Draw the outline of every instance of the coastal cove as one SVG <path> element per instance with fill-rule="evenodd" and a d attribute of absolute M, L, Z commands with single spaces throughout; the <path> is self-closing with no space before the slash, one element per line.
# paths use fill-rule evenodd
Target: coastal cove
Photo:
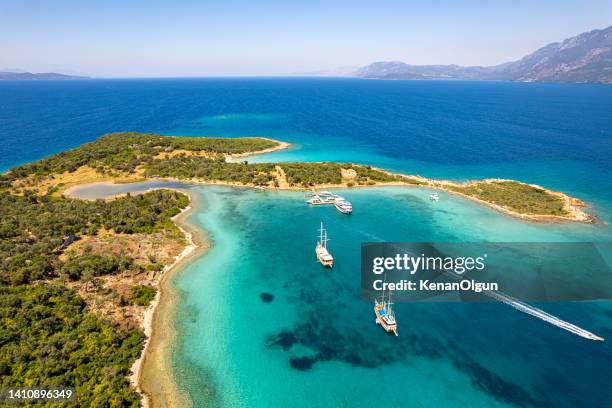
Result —
<path fill-rule="evenodd" d="M 249 392 L 246 384 L 236 385 L 236 372 L 223 374 L 227 360 L 217 361 L 217 354 L 231 353 L 235 349 L 248 353 L 257 338 L 269 350 L 281 349 L 288 354 L 284 364 L 260 361 L 258 367 L 276 366 L 277 374 L 283 378 L 294 371 L 306 371 L 335 361 L 342 363 L 336 375 L 349 378 L 355 373 L 345 373 L 346 365 L 372 369 L 389 364 L 384 360 L 374 364 L 363 351 L 382 346 L 371 338 L 359 340 L 360 347 L 347 356 L 341 342 L 329 345 L 328 330 L 340 336 L 362 325 L 359 307 L 349 308 L 351 326 L 324 325 L 320 334 L 313 320 L 304 328 L 298 317 L 313 304 L 320 285 L 332 291 L 344 288 L 338 295 L 347 304 L 354 303 L 357 276 L 358 242 L 373 241 L 420 240 L 469 242 L 484 236 L 493 241 L 607 241 L 610 229 L 581 210 L 585 203 L 561 193 L 512 180 L 488 179 L 462 183 L 394 173 L 373 167 L 350 163 L 316 162 L 250 163 L 246 161 L 266 157 L 249 155 L 289 149 L 289 144 L 266 138 L 212 138 L 172 137 L 131 133 L 115 133 L 61 154 L 15 168 L 3 175 L 5 188 L 13 194 L 43 194 L 51 199 L 77 198 L 88 201 L 103 199 L 107 202 L 166 189 L 188 192 L 193 210 L 175 219 L 188 244 L 157 282 L 158 294 L 144 317 L 144 333 L 148 335 L 143 356 L 132 366 L 132 380 L 155 406 L 184 405 L 240 406 L 247 397 L 247 406 L 268 405 L 256 388 Z M 354 215 L 336 220 L 325 215 L 326 226 L 341 221 L 345 267 L 334 268 L 334 275 L 345 268 L 348 283 L 339 277 L 331 281 L 301 280 L 313 272 L 306 241 L 293 249 L 260 247 L 259 241 L 278 245 L 277 235 L 291 233 L 286 226 L 290 224 L 298 236 L 308 237 L 317 213 L 329 213 L 329 208 L 310 208 L 302 200 L 306 188 L 331 188 L 350 198 L 358 210 Z M 257 302 L 264 302 L 275 318 L 294 323 L 294 328 L 261 323 L 259 336 L 233 342 L 236 322 L 215 321 L 213 326 L 193 337 L 190 330 L 203 331 L 203 326 L 193 327 L 192 306 L 198 315 L 244 313 L 241 305 L 237 310 L 218 295 L 225 292 L 240 304 L 246 293 L 232 291 L 250 281 L 276 286 L 278 277 L 270 274 L 268 262 L 278 272 L 289 266 L 293 274 L 301 270 L 300 277 L 287 278 L 281 292 L 297 282 L 296 292 L 281 298 L 264 287 L 247 310 L 258 310 Z M 507 402 L 507 396 L 491 393 L 486 382 L 467 393 L 465 401 Z M 269 383 L 270 394 L 279 395 L 278 405 L 287 404 L 294 393 L 284 395 Z M 444 355 L 455 368 L 467 363 L 460 358 Z M 400 360 L 411 355 L 409 343 L 401 347 Z M 184 350 L 195 350 L 207 360 L 194 360 Z M 429 194 L 439 189 L 442 202 L 429 201 Z M 191 305 L 192 289 L 206 297 Z M 255 353 L 245 361 L 266 359 L 270 355 Z M 271 212 L 275 217 L 272 230 L 264 228 Z M 322 405 L 343 403 L 335 400 L 321 400 Z M 247 324 L 241 333 L 258 332 Z M 183 286 L 196 272 L 197 282 Z M 445 393 L 443 381 L 433 393 Z M 246 255 L 234 251 L 246 244 Z M 248 375 L 249 368 L 239 368 L 240 375 Z M 468 376 L 462 380 L 469 384 L 476 380 Z M 356 383 L 353 392 L 367 387 Z M 461 304 L 457 310 L 475 307 Z M 212 344 L 200 341 L 214 337 Z M 227 270 L 235 270 L 228 281 Z M 227 390 L 240 394 L 226 396 Z M 252 242 L 261 231 L 265 235 Z M 257 378 L 265 373 L 250 373 Z M 358 331 L 367 334 L 367 326 Z M 501 376 L 498 371 L 486 375 Z M 547 221 L 582 221 L 575 223 Z M 238 154 L 245 160 L 236 162 Z M 380 215 L 377 209 L 387 209 Z"/>
<path fill-rule="evenodd" d="M 537 257 L 521 256 L 521 267 L 508 267 L 508 276 L 529 287 L 544 285 L 537 264 L 547 258 L 536 243 L 593 243 L 608 248 L 612 239 L 612 132 L 612 87 L 603 85 L 448 81 L 378 81 L 331 78 L 212 78 L 208 79 L 93 80 L 62 83 L 0 82 L 0 100 L 8 101 L 0 112 L 0 196 L 2 200 L 0 289 L 7 316 L 19 313 L 18 325 L 5 318 L 3 350 L 14 382 L 44 378 L 48 386 L 58 379 L 47 367 L 61 367 L 65 383 L 77 385 L 80 405 L 110 405 L 111 399 L 127 405 L 232 407 L 309 406 L 536 406 L 541 407 L 609 406 L 612 352 L 611 301 L 543 302 L 533 305 L 606 339 L 603 343 L 588 341 L 501 303 L 396 304 L 399 338 L 389 337 L 374 322 L 371 303 L 360 298 L 360 244 L 370 242 L 533 243 Z M 352 203 L 352 215 L 341 214 L 333 205 L 308 206 L 306 193 L 324 190 L 341 195 Z M 316 261 L 314 250 L 321 222 L 329 233 L 334 269 L 323 269 Z M 557 279 L 574 283 L 576 292 L 594 282 L 578 261 L 572 273 L 561 272 Z M 40 297 L 46 325 L 24 307 Z M 64 358 L 63 352 L 74 347 L 82 360 Z M 385 395 L 371 391 L 374 384 L 385 384 Z"/>
<path fill-rule="evenodd" d="M 154 406 L 163 406 L 168 397 L 188 397 L 184 404 L 223 406 L 266 406 L 272 397 L 277 404 L 295 403 L 295 395 L 321 395 L 318 405 L 341 404 L 356 393 L 366 402 L 373 402 L 365 384 L 375 378 L 403 378 L 393 401 L 401 406 L 419 403 L 444 405 L 448 394 L 465 403 L 485 403 L 498 406 L 513 405 L 513 398 L 532 398 L 539 402 L 555 400 L 554 395 L 541 390 L 542 382 L 528 383 L 520 374 L 535 368 L 528 356 L 506 360 L 503 350 L 515 342 L 532 349 L 555 347 L 538 362 L 551 370 L 557 363 L 557 356 L 562 354 L 567 358 L 552 372 L 563 371 L 565 364 L 578 364 L 577 369 L 594 381 L 600 367 L 575 360 L 583 353 L 602 353 L 600 358 L 609 358 L 610 348 L 590 345 L 543 323 L 530 319 L 504 305 L 399 305 L 398 314 L 402 319 L 400 343 L 392 345 L 369 320 L 369 306 L 358 299 L 358 243 L 362 241 L 395 240 L 468 241 L 487 235 L 493 241 L 608 241 L 610 232 L 598 225 L 527 223 L 443 192 L 439 203 L 429 203 L 427 189 L 400 187 L 376 187 L 338 190 L 356 205 L 356 212 L 348 218 L 328 208 L 308 208 L 299 191 L 258 191 L 237 187 L 159 184 L 154 188 L 182 188 L 196 201 L 184 222 L 206 236 L 210 249 L 194 256 L 164 277 L 161 303 L 155 313 L 153 343 L 159 335 L 154 361 L 147 384 L 147 355 L 144 362 L 143 388 L 151 387 Z M 606 305 L 591 304 L 551 305 L 546 309 L 605 334 L 609 331 L 600 324 Z M 332 235 L 332 250 L 343 262 L 331 273 L 321 270 L 310 256 L 318 221 L 323 220 Z M 325 313 L 321 308 L 337 308 L 342 303 L 342 322 L 317 318 Z M 394 348 L 394 364 L 378 360 L 361 348 L 385 353 Z M 339 374 L 348 378 L 346 392 L 327 390 Z M 99 199 L 114 195 L 118 191 L 97 186 L 93 190 Z M 497 394 L 495 383 L 513 387 L 515 394 Z M 430 390 L 419 395 L 404 387 L 408 377 L 417 388 Z M 571 391 L 583 397 L 581 380 L 572 384 Z M 483 348 L 484 353 L 468 358 L 468 350 L 473 347 Z M 129 187 L 134 194 L 152 186 L 137 184 Z M 372 201 L 386 209 L 384 215 L 367 205 Z M 520 329 L 508 337 L 506 325 L 520 325 Z M 274 299 L 268 304 L 260 299 L 262 293 L 270 293 Z M 161 389 L 172 391 L 172 396 L 159 399 Z M 438 383 L 430 382 L 431 369 L 437 371 Z M 591 402 L 603 402 L 604 395 L 594 395 Z M 357 339 L 360 348 L 351 348 L 349 339 Z M 460 345 L 451 341 L 456 335 L 463 339 Z M 167 373 L 171 382 L 162 381 Z"/>

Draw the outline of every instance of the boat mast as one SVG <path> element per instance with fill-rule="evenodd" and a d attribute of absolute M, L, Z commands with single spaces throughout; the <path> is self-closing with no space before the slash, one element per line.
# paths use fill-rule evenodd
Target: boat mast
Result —
<path fill-rule="evenodd" d="M 327 234 L 326 230 L 323 230 L 323 244 L 324 248 L 328 249 L 327 248 Z"/>
<path fill-rule="evenodd" d="M 383 276 L 383 285 L 382 294 L 381 305 L 384 310 L 385 307 L 385 290 L 386 276 L 386 272 Z"/>
<path fill-rule="evenodd" d="M 324 231 L 323 227 L 323 223 L 321 221 L 320 228 L 320 237 L 319 242 L 321 246 L 324 246 L 323 241 L 323 231 Z"/>
<path fill-rule="evenodd" d="M 327 245 L 326 245 L 328 240 L 326 231 L 323 227 L 323 223 L 321 221 L 320 236 L 320 240 L 319 242 L 322 247 L 327 249 Z"/>

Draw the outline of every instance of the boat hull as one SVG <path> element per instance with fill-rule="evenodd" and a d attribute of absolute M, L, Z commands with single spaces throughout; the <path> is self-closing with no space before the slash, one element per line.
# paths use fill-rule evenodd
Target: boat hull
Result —
<path fill-rule="evenodd" d="M 340 209 L 342 208 L 337 207 L 336 208 L 339 212 L 343 214 L 350 215 L 352 212 L 352 210 Z"/>
<path fill-rule="evenodd" d="M 317 246 L 316 250 L 315 248 L 315 252 L 318 262 L 319 262 L 325 267 L 333 268 L 333 259 L 329 254 L 329 253 L 326 254 L 327 251 L 322 248 L 323 247 Z"/>
<path fill-rule="evenodd" d="M 380 312 L 382 308 L 380 305 L 376 304 L 374 307 L 374 310 L 376 318 L 376 324 L 382 326 L 384 330 L 388 333 L 392 333 L 396 336 L 398 336 L 397 328 L 397 324 L 396 323 L 390 324 L 386 322 L 382 315 L 381 316 Z"/>

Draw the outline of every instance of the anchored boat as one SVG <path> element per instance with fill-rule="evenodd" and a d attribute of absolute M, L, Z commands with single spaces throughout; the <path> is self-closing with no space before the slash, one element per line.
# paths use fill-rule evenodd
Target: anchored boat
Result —
<path fill-rule="evenodd" d="M 310 205 L 323 205 L 334 204 L 336 200 L 340 200 L 344 199 L 342 197 L 324 196 L 315 195 L 314 197 L 306 201 Z"/>
<path fill-rule="evenodd" d="M 305 192 L 305 198 L 308 198 L 306 202 L 310 205 L 314 206 L 319 205 L 334 205 L 336 209 L 340 212 L 344 214 L 352 214 L 352 204 L 343 197 L 341 196 L 327 191 L 317 192 L 314 190 L 311 192 Z"/>
<path fill-rule="evenodd" d="M 436 193 L 434 193 L 430 195 L 430 200 L 435 201 L 437 202 L 439 199 L 439 195 Z"/>
<path fill-rule="evenodd" d="M 336 199 L 334 203 L 336 209 L 340 212 L 344 214 L 351 214 L 352 212 L 352 205 L 350 202 L 343 199 Z"/>
<path fill-rule="evenodd" d="M 321 221 L 320 236 L 319 240 L 317 243 L 315 252 L 316 252 L 317 259 L 323 266 L 328 267 L 333 267 L 333 257 L 329 252 L 327 248 L 327 242 L 328 240 L 326 231 L 323 227 L 323 223 Z"/>
<path fill-rule="evenodd" d="M 376 324 L 380 324 L 387 333 L 392 332 L 396 336 L 398 336 L 397 328 L 397 324 L 392 306 L 393 304 L 391 301 L 391 292 L 389 292 L 387 300 L 385 300 L 385 291 L 383 290 L 381 298 L 375 299 L 374 306 L 374 310 L 376 318 Z"/>

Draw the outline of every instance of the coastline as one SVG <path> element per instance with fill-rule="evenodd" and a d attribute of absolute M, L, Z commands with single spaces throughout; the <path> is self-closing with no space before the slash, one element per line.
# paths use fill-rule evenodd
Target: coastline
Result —
<path fill-rule="evenodd" d="M 589 207 L 583 201 L 561 192 L 554 191 L 538 185 L 525 183 L 508 179 L 495 179 L 491 178 L 461 183 L 448 180 L 442 180 L 430 179 L 420 176 L 392 173 L 383 169 L 372 167 L 374 169 L 396 176 L 420 181 L 424 184 L 417 184 L 401 181 L 381 182 L 371 185 L 355 185 L 350 187 L 344 184 L 322 184 L 308 188 L 297 186 L 263 187 L 264 190 L 298 191 L 308 191 L 314 189 L 338 189 L 365 188 L 391 186 L 434 189 L 458 196 L 489 208 L 508 216 L 526 221 L 537 222 L 576 222 L 593 224 L 597 221 L 596 217 L 583 211 L 580 207 Z M 544 215 L 520 213 L 510 209 L 452 189 L 448 186 L 463 186 L 478 182 L 502 182 L 500 181 L 516 182 L 540 189 L 563 200 L 565 209 L 569 215 Z M 161 181 L 200 185 L 218 185 L 242 188 L 252 188 L 259 187 L 252 184 L 244 184 L 220 181 L 193 179 L 165 178 L 147 178 L 140 181 Z M 96 200 L 75 196 L 74 190 L 95 185 L 123 185 L 131 183 L 117 183 L 112 180 L 73 185 L 61 192 L 67 196 L 84 200 Z M 124 196 L 128 193 L 119 193 L 109 196 L 105 199 L 112 199 Z M 138 192 L 138 194 L 162 188 L 173 188 L 161 186 L 162 187 L 154 187 Z M 134 183 L 139 183 L 138 179 Z"/>
<path fill-rule="evenodd" d="M 171 265 L 167 266 L 157 284 L 157 292 L 154 300 L 145 311 L 143 322 L 143 328 L 146 338 L 140 357 L 134 362 L 131 368 L 130 382 L 141 396 L 141 404 L 145 407 L 193 406 L 188 395 L 180 391 L 173 375 L 172 356 L 171 352 L 177 333 L 172 320 L 178 304 L 178 294 L 170 285 L 171 279 L 187 264 L 208 249 L 208 243 L 204 237 L 206 233 L 185 222 L 186 218 L 197 205 L 194 192 L 175 186 L 156 186 L 136 192 L 138 194 L 157 189 L 174 189 L 188 195 L 190 204 L 172 219 L 186 239 L 187 245 Z M 345 184 L 322 184 L 312 188 L 324 189 L 392 186 L 435 189 L 459 196 L 485 206 L 506 215 L 526 221 L 551 222 L 577 221 L 587 223 L 594 223 L 594 218 L 577 207 L 586 206 L 583 202 L 564 193 L 552 191 L 537 185 L 521 183 L 539 188 L 564 200 L 568 215 L 562 216 L 522 214 L 503 207 L 454 190 L 450 187 L 475 183 L 476 181 L 461 183 L 448 180 L 436 180 L 414 175 L 396 173 L 372 167 L 377 170 L 406 179 L 406 181 L 378 182 L 373 185 L 355 185 L 350 187 Z M 255 185 L 216 181 L 207 181 L 195 179 L 145 178 L 144 181 L 161 181 L 176 182 L 187 185 L 223 185 L 241 188 L 255 188 Z M 106 181 L 72 185 L 60 192 L 66 196 L 83 199 L 73 194 L 77 189 L 96 184 L 111 185 L 125 184 L 111 179 Z M 289 143 L 277 141 L 279 146 L 262 151 L 230 156 L 226 160 L 268 153 L 289 148 Z M 300 191 L 309 190 L 303 187 L 283 185 L 282 187 L 265 187 L 271 190 Z M 104 198 L 108 200 L 127 195 L 122 192 Z M 509 181 L 515 180 L 485 179 L 478 182 Z M 419 181 L 418 185 L 407 180 Z"/>
<path fill-rule="evenodd" d="M 290 185 L 281 164 L 270 162 L 276 166 L 274 171 L 268 170 L 258 175 L 265 174 L 267 178 L 262 181 L 251 178 L 243 182 L 225 181 L 195 178 L 195 173 L 189 173 L 193 178 L 179 178 L 181 173 L 166 172 L 166 177 L 153 174 L 146 178 L 143 164 L 127 172 L 116 174 L 99 174 L 96 169 L 84 165 L 71 172 L 66 171 L 48 176 L 41 182 L 46 189 L 46 194 L 65 195 L 83 199 L 94 199 L 89 197 L 78 197 L 77 189 L 96 184 L 109 186 L 142 181 L 146 182 L 165 181 L 205 185 L 224 185 L 244 188 L 271 189 L 301 191 L 313 189 L 382 186 L 422 187 L 439 190 L 465 198 L 506 215 L 527 221 L 542 222 L 563 222 L 568 221 L 594 224 L 598 219 L 582 209 L 588 206 L 580 199 L 536 185 L 514 180 L 491 178 L 461 182 L 449 180 L 427 178 L 422 176 L 394 172 L 384 169 L 367 165 L 352 163 L 344 163 L 347 167 L 343 169 L 343 163 L 335 163 L 336 167 L 340 166 L 341 178 L 333 184 Z M 259 137 L 275 144 L 265 149 L 234 154 L 225 154 L 224 161 L 238 163 L 240 158 L 258 156 L 290 148 L 290 143 L 274 139 Z M 348 171 L 353 165 L 366 171 L 373 171 L 390 176 L 377 179 L 368 175 L 358 178 L 355 170 Z M 13 180 L 11 187 L 17 189 L 31 187 L 36 180 L 29 178 Z M 117 193 L 106 198 L 115 198 L 127 194 L 127 190 L 118 189 Z M 497 184 L 514 183 L 514 186 L 503 192 L 504 187 L 492 185 Z M 552 209 L 546 206 L 552 197 L 556 202 Z M 516 205 L 516 200 L 525 200 L 526 196 L 526 202 L 522 205 Z M 324 165 L 328 162 L 307 162 L 311 164 Z M 533 198 L 534 191 L 541 193 L 539 197 Z M 159 187 L 153 185 L 142 193 Z M 521 192 L 527 188 L 531 188 L 530 192 Z M 186 151 L 196 155 L 198 151 Z M 498 194 L 507 194 L 500 199 Z M 39 194 L 44 193 L 39 187 Z"/>
<path fill-rule="evenodd" d="M 276 146 L 262 150 L 249 152 L 232 154 L 227 155 L 225 159 L 227 163 L 228 162 L 234 162 L 235 159 L 254 156 L 270 153 L 274 152 L 288 149 L 292 146 L 290 143 L 270 138 L 264 137 L 258 137 L 258 138 L 278 143 L 278 146 Z"/>
<path fill-rule="evenodd" d="M 394 173 L 381 168 L 373 167 L 372 168 L 390 175 L 414 179 L 427 184 L 423 186 L 414 186 L 417 187 L 423 187 L 441 190 L 447 193 L 457 195 L 493 209 L 503 214 L 516 218 L 529 221 L 540 222 L 560 222 L 571 221 L 592 224 L 596 222 L 596 217 L 583 211 L 578 207 L 588 207 L 588 205 L 581 200 L 564 193 L 551 190 L 540 185 L 521 182 L 516 180 L 497 178 L 489 178 L 478 180 L 473 180 L 462 183 L 449 180 L 440 180 L 428 178 L 417 175 L 409 175 L 401 173 Z M 547 193 L 558 197 L 564 201 L 564 209 L 568 212 L 568 216 L 527 214 L 517 212 L 499 205 L 448 188 L 448 186 L 464 186 L 472 184 L 477 182 L 516 182 L 542 190 Z M 411 185 L 408 183 L 387 183 L 387 185 Z"/>
<path fill-rule="evenodd" d="M 172 264 L 167 266 L 157 284 L 157 292 L 154 300 L 145 311 L 142 328 L 146 338 L 140 357 L 134 362 L 131 368 L 130 382 L 141 396 L 142 407 L 193 406 L 189 396 L 179 391 L 172 372 L 171 350 L 177 334 L 172 321 L 178 302 L 177 293 L 169 285 L 171 279 L 187 264 L 208 249 L 208 242 L 204 237 L 205 233 L 186 222 L 186 218 L 197 205 L 195 193 L 186 188 L 159 186 L 140 191 L 131 194 L 139 194 L 158 189 L 172 189 L 187 194 L 191 203 L 172 219 L 185 237 L 187 244 Z M 422 186 L 400 181 L 380 183 L 373 185 L 358 185 L 353 187 L 382 187 L 386 186 L 411 187 L 437 189 L 466 198 L 510 216 L 533 221 L 576 221 L 565 217 L 556 217 L 530 215 L 525 217 L 489 202 L 445 188 L 446 185 L 458 185 L 454 182 L 443 180 L 432 180 L 417 176 L 400 175 L 404 177 L 415 178 L 428 183 Z M 242 188 L 252 188 L 252 186 L 235 183 L 215 182 L 197 180 L 163 179 L 147 179 L 150 180 L 177 182 L 195 185 L 223 185 Z M 114 185 L 111 180 L 99 183 L 90 183 L 72 186 L 62 193 L 79 199 L 74 194 L 74 189 L 94 184 Z M 304 187 L 288 186 L 273 190 L 304 191 Z M 344 185 L 322 185 L 317 188 L 351 188 Z M 564 194 L 544 189 L 569 200 L 576 200 Z M 123 196 L 128 193 L 120 193 L 104 198 L 108 200 Z"/>
<path fill-rule="evenodd" d="M 182 232 L 188 244 L 172 264 L 167 267 L 157 284 L 157 291 L 155 299 L 145 312 L 143 323 L 146 340 L 140 356 L 132 366 L 130 381 L 142 397 L 141 402 L 143 407 L 191 406 L 190 400 L 179 392 L 171 374 L 172 369 L 170 347 L 176 334 L 174 326 L 167 317 L 173 315 L 177 300 L 176 295 L 169 286 L 170 279 L 191 261 L 208 248 L 208 244 L 201 231 L 188 224 L 185 220 L 196 205 L 194 194 L 184 189 L 174 189 L 188 195 L 191 204 L 173 217 L 173 221 Z"/>

